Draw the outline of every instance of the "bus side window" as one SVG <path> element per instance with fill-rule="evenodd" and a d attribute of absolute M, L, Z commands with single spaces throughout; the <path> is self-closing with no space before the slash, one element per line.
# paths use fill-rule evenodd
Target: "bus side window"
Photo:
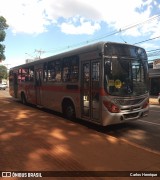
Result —
<path fill-rule="evenodd" d="M 70 67 L 69 60 L 68 58 L 64 58 L 63 60 L 62 71 L 63 75 L 62 79 L 63 77 L 63 82 L 68 82 L 70 78 L 69 76 L 70 72 L 68 71 L 70 71 Z"/>
<path fill-rule="evenodd" d="M 34 80 L 34 68 L 32 65 L 31 67 L 21 68 L 19 69 L 17 75 L 18 73 L 18 82 L 33 82 Z"/>
<path fill-rule="evenodd" d="M 63 60 L 62 74 L 63 72 L 63 81 L 66 82 L 77 82 L 78 80 L 79 69 L 79 65 L 78 56 L 73 56 L 65 58 Z"/>
<path fill-rule="evenodd" d="M 24 68 L 20 68 L 18 71 L 18 80 L 19 82 L 23 82 L 27 81 L 28 71 L 28 69 Z"/>
<path fill-rule="evenodd" d="M 56 60 L 49 62 L 47 68 L 45 66 L 44 75 L 45 78 L 48 77 L 48 81 L 56 82 L 60 82 L 61 80 L 61 60 Z"/>
<path fill-rule="evenodd" d="M 34 67 L 29 67 L 28 81 L 33 82 L 34 80 Z"/>
<path fill-rule="evenodd" d="M 26 82 L 29 80 L 28 77 L 28 68 L 24 68 L 23 67 L 22 72 L 21 76 L 22 74 L 21 78 L 21 81 Z"/>
<path fill-rule="evenodd" d="M 47 82 L 47 75 L 48 77 L 47 69 L 47 63 L 44 63 L 43 70 L 44 68 L 43 73 L 43 81 L 46 82 Z"/>
<path fill-rule="evenodd" d="M 71 62 L 71 73 L 70 78 L 71 82 L 77 82 L 78 81 L 79 71 L 79 62 L 78 57 L 74 57 L 72 61 Z"/>
<path fill-rule="evenodd" d="M 55 80 L 56 82 L 60 82 L 61 80 L 61 60 L 56 60 L 55 63 Z"/>
<path fill-rule="evenodd" d="M 54 67 L 54 61 L 52 61 L 48 63 L 47 73 L 48 75 L 48 81 L 54 81 L 55 80 L 55 76 L 54 73 L 55 75 L 54 70 L 55 72 Z"/>

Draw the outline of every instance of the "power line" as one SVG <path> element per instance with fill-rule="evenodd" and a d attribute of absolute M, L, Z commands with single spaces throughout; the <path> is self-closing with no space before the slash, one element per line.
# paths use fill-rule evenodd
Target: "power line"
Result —
<path fill-rule="evenodd" d="M 87 44 L 98 41 L 98 40 L 103 39 L 107 37 L 109 37 L 117 34 L 128 30 L 135 27 L 140 26 L 144 24 L 159 18 L 160 16 L 160 14 L 153 16 L 144 21 L 131 25 L 125 26 L 124 28 L 120 28 L 120 29 L 109 33 L 99 37 L 85 41 L 75 44 L 69 45 L 64 47 L 56 48 L 51 50 L 45 51 L 40 50 L 36 50 L 34 51 L 39 53 L 39 59 L 41 55 L 43 53 L 44 53 L 56 51 L 62 51 L 64 50 L 73 48 L 79 46 L 86 44 Z M 157 37 L 149 39 L 139 42 L 138 42 L 133 45 L 138 44 L 152 40 L 159 38 L 160 38 L 160 36 Z"/>
<path fill-rule="evenodd" d="M 148 58 L 149 57 L 158 56 L 160 55 L 160 49 L 154 49 L 152 50 L 146 51 L 147 53 Z"/>
<path fill-rule="evenodd" d="M 160 54 L 160 52 L 156 54 L 146 55 L 149 57 L 159 56 Z"/>
<path fill-rule="evenodd" d="M 123 30 L 127 30 L 135 27 L 146 23 L 154 20 L 160 17 L 160 14 L 157 15 L 155 15 L 150 18 L 149 18 L 146 20 L 139 23 L 138 23 L 131 25 L 130 25 Z"/>
<path fill-rule="evenodd" d="M 139 42 L 135 43 L 134 44 L 134 45 L 143 43 L 144 42 L 145 42 L 156 39 L 160 38 L 160 36 L 152 38 Z"/>
<path fill-rule="evenodd" d="M 160 50 L 160 49 L 156 49 L 147 51 L 146 52 L 158 51 Z"/>
<path fill-rule="evenodd" d="M 85 41 L 75 44 L 69 45 L 65 47 L 63 47 L 63 49 L 66 49 L 79 46 L 84 44 L 88 44 L 99 40 L 102 39 L 107 38 L 105 37 L 109 37 L 117 34 L 128 30 L 135 27 L 142 25 L 146 23 L 154 20 L 159 18 L 160 16 L 160 14 L 156 15 L 155 15 L 151 17 L 146 20 L 139 23 L 138 23 L 131 25 L 125 26 L 124 28 L 120 28 L 119 30 L 114 31 L 102 36 L 92 39 Z M 62 48 L 56 48 L 58 49 L 48 50 L 50 51 L 44 51 L 47 52 L 52 52 L 56 50 L 62 50 Z M 137 42 L 139 43 L 134 43 L 137 44 L 142 42 Z M 155 40 L 157 38 L 156 36 Z M 149 39 L 152 40 L 154 39 Z"/>
<path fill-rule="evenodd" d="M 126 31 L 130 29 L 141 25 L 154 20 L 160 17 L 160 14 L 153 16 L 152 17 L 147 19 L 148 20 L 142 21 L 142 22 L 131 25 L 129 25 L 123 28 L 121 28 L 117 31 L 114 31 L 106 35 L 102 36 L 101 37 L 90 40 L 90 42 L 93 41 L 99 40 L 113 35 Z"/>

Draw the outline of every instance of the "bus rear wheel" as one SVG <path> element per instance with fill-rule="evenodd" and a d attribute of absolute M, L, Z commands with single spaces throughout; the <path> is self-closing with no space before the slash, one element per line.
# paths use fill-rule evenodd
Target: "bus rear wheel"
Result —
<path fill-rule="evenodd" d="M 68 119 L 74 119 L 76 117 L 75 113 L 75 109 L 73 103 L 72 102 L 67 100 L 68 101 L 63 102 L 63 106 L 62 104 L 63 108 L 63 112 L 64 116 Z"/>

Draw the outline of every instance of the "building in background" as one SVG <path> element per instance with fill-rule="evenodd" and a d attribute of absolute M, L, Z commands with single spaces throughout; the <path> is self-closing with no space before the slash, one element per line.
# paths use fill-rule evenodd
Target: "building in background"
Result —
<path fill-rule="evenodd" d="M 150 89 L 150 95 L 155 95 L 157 96 L 159 94 L 160 90 L 160 59 L 156 59 L 152 62 L 154 63 L 149 63 L 149 81 L 150 85 L 149 83 Z"/>

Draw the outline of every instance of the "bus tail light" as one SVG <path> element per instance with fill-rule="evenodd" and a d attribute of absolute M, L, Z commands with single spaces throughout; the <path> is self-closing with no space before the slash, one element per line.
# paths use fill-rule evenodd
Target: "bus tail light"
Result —
<path fill-rule="evenodd" d="M 104 106 L 108 109 L 109 112 L 114 113 L 119 113 L 120 111 L 120 110 L 117 105 L 116 105 L 111 102 L 107 101 L 103 101 Z"/>

